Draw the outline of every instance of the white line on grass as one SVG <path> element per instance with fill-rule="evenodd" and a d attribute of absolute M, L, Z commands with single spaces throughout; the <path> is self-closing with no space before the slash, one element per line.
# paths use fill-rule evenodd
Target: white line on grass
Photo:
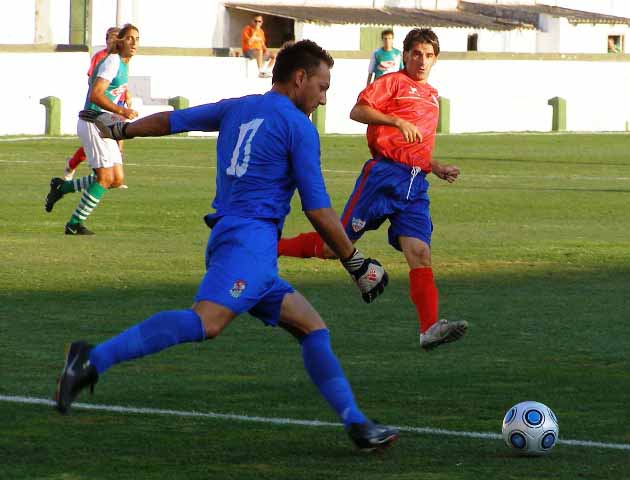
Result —
<path fill-rule="evenodd" d="M 587 181 L 630 181 L 630 177 L 614 176 L 605 176 L 581 175 L 569 174 L 564 176 L 560 175 L 510 175 L 488 174 L 468 174 L 463 178 L 468 179 L 506 179 L 510 180 L 521 179 L 552 180 L 561 180 L 565 181 L 570 180 L 576 181 L 580 180 Z M 156 168 L 189 169 L 210 170 L 216 169 L 216 165 L 196 165 L 174 164 L 155 164 L 126 162 L 125 166 Z M 0 158 L 0 164 L 8 164 L 49 165 L 50 161 L 11 160 Z M 343 170 L 322 168 L 322 173 L 358 175 L 361 169 L 349 170 Z"/>
<path fill-rule="evenodd" d="M 603 136 L 610 135 L 629 135 L 628 131 L 565 131 L 561 132 L 539 131 L 508 131 L 504 132 L 468 132 L 446 133 L 439 133 L 438 136 L 443 137 L 498 136 L 566 136 L 599 135 Z M 15 137 L 7 136 L 0 136 L 0 142 L 14 142 L 27 141 L 50 140 L 71 140 L 77 142 L 79 141 L 78 136 L 69 134 L 60 136 L 39 136 L 39 135 Z M 147 137 L 142 140 L 172 140 L 179 141 L 183 140 L 214 139 L 217 137 L 217 133 L 209 133 L 211 134 L 199 135 L 155 137 Z M 345 134 L 341 133 L 329 133 L 320 135 L 320 137 L 330 137 L 335 138 L 342 137 L 363 137 L 366 135 L 362 133 Z"/>
<path fill-rule="evenodd" d="M 171 416 L 228 420 L 232 420 L 280 425 L 294 425 L 316 427 L 340 427 L 338 423 L 315 420 L 306 420 L 283 418 L 251 416 L 245 415 L 173 410 L 136 407 L 129 407 L 95 404 L 90 404 L 77 402 L 73 404 L 73 408 L 79 409 L 112 412 L 128 414 L 164 415 Z M 491 433 L 460 431 L 423 427 L 398 426 L 401 431 L 416 433 L 482 439 L 499 440 L 503 437 L 499 434 Z M 600 448 L 622 450 L 630 450 L 630 444 L 611 443 L 577 440 L 559 440 L 560 444 L 593 448 Z M 0 401 L 14 403 L 44 405 L 52 407 L 56 404 L 52 400 L 33 397 L 0 395 Z"/>

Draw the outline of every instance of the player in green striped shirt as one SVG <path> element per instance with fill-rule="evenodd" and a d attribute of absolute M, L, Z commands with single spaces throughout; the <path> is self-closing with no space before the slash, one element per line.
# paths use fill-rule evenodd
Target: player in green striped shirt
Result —
<path fill-rule="evenodd" d="M 91 181 L 81 183 L 77 189 L 77 182 L 65 181 L 60 178 L 52 178 L 50 185 L 50 191 L 46 197 L 45 208 L 50 213 L 54 204 L 67 193 L 83 190 L 80 202 L 65 227 L 65 233 L 69 235 L 89 235 L 94 234 L 83 224 L 87 218 L 98 205 L 108 188 L 121 186 L 125 180 L 121 152 L 115 140 L 102 138 L 93 122 L 96 116 L 106 111 L 125 119 L 131 120 L 138 116 L 138 112 L 117 103 L 124 97 L 127 90 L 128 74 L 128 62 L 135 55 L 139 40 L 138 28 L 128 23 L 118 33 L 117 52 L 107 55 L 95 68 L 89 82 L 90 86 L 84 108 L 80 113 L 77 125 L 77 132 L 81 140 L 89 165 L 94 171 L 96 177 L 88 177 Z"/>

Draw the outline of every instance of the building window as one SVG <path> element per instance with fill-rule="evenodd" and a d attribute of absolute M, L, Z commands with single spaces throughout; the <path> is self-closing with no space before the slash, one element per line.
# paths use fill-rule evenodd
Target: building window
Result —
<path fill-rule="evenodd" d="M 467 42 L 467 51 L 478 51 L 478 35 L 479 34 L 476 33 L 468 35 Z"/>
<path fill-rule="evenodd" d="M 624 37 L 620 35 L 609 35 L 608 38 L 607 53 L 624 53 Z"/>

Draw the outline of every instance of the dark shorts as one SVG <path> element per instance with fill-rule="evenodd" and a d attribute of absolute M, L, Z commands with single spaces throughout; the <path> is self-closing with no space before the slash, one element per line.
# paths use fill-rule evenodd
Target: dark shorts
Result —
<path fill-rule="evenodd" d="M 342 214 L 341 221 L 349 238 L 354 241 L 358 240 L 366 231 L 378 229 L 385 220 L 389 220 L 388 238 L 390 245 L 401 251 L 398 236 L 406 236 L 416 238 L 430 245 L 433 226 L 429 210 L 430 203 L 428 193 L 429 184 L 425 172 L 419 172 L 412 181 L 411 167 L 387 160 L 369 160 L 364 165 Z"/>
<path fill-rule="evenodd" d="M 257 49 L 250 49 L 243 53 L 244 58 L 245 57 L 251 59 L 255 59 L 257 55 L 257 53 L 261 50 Z M 270 59 L 270 56 L 268 52 L 263 52 L 263 59 L 266 61 Z"/>
<path fill-rule="evenodd" d="M 206 249 L 206 272 L 195 297 L 195 301 L 208 300 L 228 308 L 238 315 L 246 311 L 266 324 L 276 326 L 279 320 L 282 301 L 285 295 L 294 292 L 293 286 L 279 277 L 277 265 L 277 250 L 278 228 L 275 222 L 237 217 L 227 216 L 221 218 L 213 227 Z"/>

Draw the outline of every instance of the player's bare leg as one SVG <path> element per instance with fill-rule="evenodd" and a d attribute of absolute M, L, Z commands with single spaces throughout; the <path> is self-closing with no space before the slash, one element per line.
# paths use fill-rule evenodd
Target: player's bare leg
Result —
<path fill-rule="evenodd" d="M 430 246 L 421 240 L 413 237 L 399 236 L 399 242 L 410 269 L 409 275 L 410 283 L 410 296 L 417 310 L 420 327 L 420 346 L 425 350 L 430 350 L 440 345 L 458 340 L 465 335 L 469 324 L 465 321 L 449 321 L 445 319 L 438 320 L 438 292 L 433 275 L 431 264 L 431 253 Z"/>
<path fill-rule="evenodd" d="M 122 164 L 116 164 L 112 167 L 113 169 L 113 177 L 109 188 L 123 188 L 125 177 L 124 169 Z"/>
<path fill-rule="evenodd" d="M 398 437 L 398 429 L 383 426 L 368 419 L 357 406 L 350 386 L 337 359 L 332 351 L 328 329 L 319 315 L 306 299 L 298 291 L 285 295 L 282 304 L 279 325 L 297 338 L 301 346 L 304 365 L 311 379 L 322 395 L 343 421 L 345 428 L 352 441 L 359 449 L 367 451 L 382 450 L 390 446 Z"/>
<path fill-rule="evenodd" d="M 122 174 L 122 180 L 121 180 L 119 185 L 117 186 L 112 186 L 111 188 L 127 189 L 128 187 L 124 182 L 124 171 Z M 124 141 L 122 140 L 118 140 L 117 143 L 122 156 L 123 155 L 124 145 Z M 121 170 L 122 169 L 122 165 L 120 165 Z"/>
<path fill-rule="evenodd" d="M 202 322 L 205 338 L 206 339 L 214 339 L 227 327 L 236 316 L 235 313 L 226 307 L 213 302 L 204 300 L 194 303 L 191 309 L 199 316 Z"/>

